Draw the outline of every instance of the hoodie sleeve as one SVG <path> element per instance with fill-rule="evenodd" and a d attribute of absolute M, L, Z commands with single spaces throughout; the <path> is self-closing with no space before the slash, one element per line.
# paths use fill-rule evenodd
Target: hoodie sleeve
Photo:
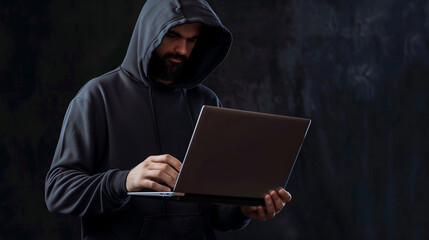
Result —
<path fill-rule="evenodd" d="M 50 170 L 47 174 L 45 184 L 45 199 L 48 209 L 53 212 L 68 214 L 79 216 L 100 214 L 122 206 L 129 200 L 125 185 L 125 181 L 128 171 L 113 169 L 109 169 L 105 166 L 107 161 L 103 161 L 107 156 L 107 132 L 106 121 L 95 107 L 88 99 L 76 97 L 70 104 L 65 117 L 57 147 Z M 105 171 L 98 172 L 94 169 L 105 169 Z"/>

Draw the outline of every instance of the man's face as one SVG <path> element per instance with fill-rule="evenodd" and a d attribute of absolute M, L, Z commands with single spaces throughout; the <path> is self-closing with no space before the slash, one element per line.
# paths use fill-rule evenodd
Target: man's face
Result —
<path fill-rule="evenodd" d="M 159 81 L 165 84 L 170 84 L 178 79 L 183 73 L 184 67 L 190 56 L 198 38 L 202 25 L 201 23 L 192 23 L 176 26 L 170 29 L 169 30 L 164 37 L 160 45 L 155 51 L 150 60 L 149 65 L 149 74 L 152 80 Z"/>

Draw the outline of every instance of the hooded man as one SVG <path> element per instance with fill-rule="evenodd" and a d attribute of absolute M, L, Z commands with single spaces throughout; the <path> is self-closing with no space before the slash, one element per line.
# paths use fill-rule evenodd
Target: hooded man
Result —
<path fill-rule="evenodd" d="M 79 92 L 71 102 L 66 113 L 57 147 L 50 170 L 47 174 L 45 186 L 46 203 L 50 211 L 79 216 L 82 222 L 82 238 L 87 239 L 215 239 L 213 228 L 223 231 L 244 228 L 252 218 L 262 220 L 273 217 L 292 198 L 283 188 L 266 194 L 266 207 L 231 206 L 218 204 L 190 203 L 128 197 L 127 192 L 146 190 L 151 191 L 170 191 L 174 185 L 200 110 L 203 105 L 222 106 L 215 93 L 200 83 L 223 61 L 229 50 L 232 40 L 231 34 L 204 0 L 148 0 L 141 11 L 125 58 L 120 67 L 88 82 Z"/>

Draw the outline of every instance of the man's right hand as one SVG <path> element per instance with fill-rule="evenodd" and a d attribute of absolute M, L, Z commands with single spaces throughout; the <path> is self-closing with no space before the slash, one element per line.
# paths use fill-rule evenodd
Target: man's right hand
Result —
<path fill-rule="evenodd" d="M 171 191 L 170 188 L 159 183 L 164 183 L 173 188 L 179 173 L 182 164 L 179 160 L 168 154 L 164 155 L 150 156 L 131 170 L 128 175 L 126 179 L 126 188 L 128 192 L 132 192 L 139 191 L 144 188 L 151 189 L 155 191 L 166 192 Z"/>

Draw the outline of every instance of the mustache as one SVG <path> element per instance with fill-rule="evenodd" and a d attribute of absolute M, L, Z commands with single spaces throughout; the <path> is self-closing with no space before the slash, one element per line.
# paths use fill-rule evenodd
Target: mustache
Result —
<path fill-rule="evenodd" d="M 183 62 L 188 60 L 188 58 L 186 56 L 179 54 L 168 53 L 164 55 L 164 60 L 166 60 L 166 59 L 171 57 L 174 58 L 182 60 Z"/>

